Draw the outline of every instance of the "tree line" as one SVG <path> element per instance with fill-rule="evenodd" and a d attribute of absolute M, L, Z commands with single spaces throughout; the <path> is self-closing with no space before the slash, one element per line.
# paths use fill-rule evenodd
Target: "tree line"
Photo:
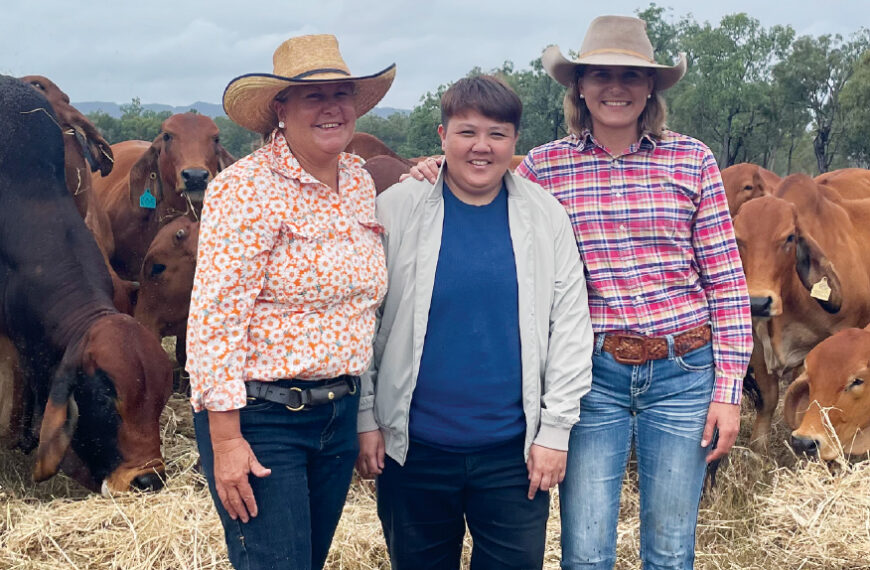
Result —
<path fill-rule="evenodd" d="M 783 175 L 797 171 L 815 174 L 846 166 L 870 167 L 870 63 L 870 31 L 863 27 L 846 38 L 840 35 L 800 36 L 789 26 L 763 27 L 758 20 L 744 13 L 726 15 L 716 24 L 698 22 L 690 15 L 674 17 L 671 10 L 653 3 L 636 14 L 648 23 L 648 32 L 660 63 L 673 64 L 681 51 L 687 54 L 689 68 L 683 80 L 664 93 L 669 109 L 669 127 L 704 141 L 714 152 L 721 168 L 740 162 L 753 162 Z M 518 70 L 510 60 L 497 69 L 472 68 L 467 75 L 487 73 L 502 77 L 518 94 L 524 104 L 517 153 L 524 154 L 533 147 L 566 135 L 562 107 L 565 88 L 547 76 L 538 57 L 526 68 Z M 396 113 L 385 118 L 370 114 L 357 119 L 357 130 L 375 135 L 402 156 L 411 157 L 441 153 L 436 127 L 440 122 L 440 96 L 450 85 L 442 85 L 424 95 L 409 114 Z M 88 116 L 111 143 L 130 139 L 153 140 L 168 112 L 145 111 L 137 98 L 123 107 L 120 120 L 99 111 Z M 237 157 L 247 154 L 260 145 L 261 137 L 238 126 L 225 117 L 217 117 L 223 146 Z"/>

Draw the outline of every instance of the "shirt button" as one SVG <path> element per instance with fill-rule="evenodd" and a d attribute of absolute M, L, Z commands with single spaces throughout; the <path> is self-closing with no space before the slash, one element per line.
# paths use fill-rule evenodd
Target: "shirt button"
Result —
<path fill-rule="evenodd" d="M 640 302 L 642 299 L 643 298 L 639 295 L 638 295 L 634 297 L 634 299 L 636 302 Z"/>
<path fill-rule="evenodd" d="M 618 198 L 621 198 L 622 197 L 622 193 L 620 192 L 618 192 L 614 195 Z"/>
<path fill-rule="evenodd" d="M 620 230 L 624 232 L 625 230 L 626 232 L 626 228 L 624 224 L 621 224 L 619 227 Z"/>

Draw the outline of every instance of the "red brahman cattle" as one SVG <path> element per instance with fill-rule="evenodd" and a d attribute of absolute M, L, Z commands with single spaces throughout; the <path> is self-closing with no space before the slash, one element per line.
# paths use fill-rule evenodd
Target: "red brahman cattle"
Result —
<path fill-rule="evenodd" d="M 824 460 L 832 460 L 841 454 L 858 455 L 870 452 L 870 333 L 867 329 L 847 328 L 821 342 L 806 355 L 804 373 L 790 386 L 785 396 L 784 414 L 787 424 L 794 430 L 789 441 L 796 452 L 815 455 Z"/>
<path fill-rule="evenodd" d="M 834 190 L 841 196 L 846 199 L 857 199 L 870 198 L 870 170 L 855 168 L 849 168 L 845 169 L 841 169 L 819 175 L 814 179 L 816 182 Z"/>
<path fill-rule="evenodd" d="M 113 155 L 109 144 L 90 121 L 70 104 L 69 97 L 55 84 L 44 76 L 30 75 L 19 78 L 23 82 L 28 83 L 44 95 L 55 112 L 64 142 L 65 174 L 66 184 L 75 201 L 78 210 L 103 253 L 112 278 L 114 292 L 112 301 L 119 311 L 132 314 L 133 300 L 136 289 L 135 283 L 121 279 L 110 266 L 107 253 L 114 250 L 114 242 L 108 218 L 97 202 L 93 192 L 91 172 L 99 172 L 104 176 L 111 172 L 113 165 Z"/>
<path fill-rule="evenodd" d="M 723 169 L 721 174 L 732 219 L 736 215 L 740 207 L 747 201 L 765 195 L 772 194 L 781 181 L 780 177 L 774 173 L 760 166 L 749 163 L 739 163 Z"/>
<path fill-rule="evenodd" d="M 182 370 L 186 362 L 186 325 L 195 270 L 199 230 L 199 223 L 180 216 L 161 228 L 152 242 L 146 254 L 140 278 L 141 283 L 134 317 L 158 336 L 176 336 L 176 359 Z"/>
<path fill-rule="evenodd" d="M 162 486 L 165 468 L 161 454 L 159 418 L 171 390 L 171 365 L 157 338 L 131 316 L 118 313 L 112 304 L 112 283 L 99 248 L 84 223 L 66 187 L 64 176 L 64 144 L 53 112 L 42 94 L 15 78 L 0 76 L 0 211 L 0 333 L 15 343 L 23 397 L 18 444 L 26 451 L 37 450 L 33 477 L 40 482 L 62 469 L 88 488 L 98 490 L 158 489 Z"/>
<path fill-rule="evenodd" d="M 147 249 L 160 227 L 175 217 L 185 216 L 197 221 L 207 184 L 217 173 L 235 160 L 220 144 L 218 128 L 210 118 L 199 114 L 185 113 L 171 116 L 163 122 L 160 134 L 150 143 L 143 141 L 127 141 L 111 146 L 116 160 L 114 168 L 110 175 L 93 180 L 99 201 L 109 218 L 115 245 L 114 251 L 110 252 L 110 260 L 119 275 L 127 279 L 136 279 L 139 274 Z"/>
<path fill-rule="evenodd" d="M 865 326 L 870 320 L 870 249 L 866 245 L 870 240 L 870 200 L 847 200 L 805 175 L 797 174 L 784 179 L 773 196 L 764 196 L 744 203 L 734 218 L 735 233 L 746 276 L 754 322 L 755 349 L 752 361 L 761 399 L 750 445 L 759 450 L 766 446 L 772 415 L 778 400 L 779 380 L 801 365 L 808 352 L 825 338 L 844 328 Z"/>

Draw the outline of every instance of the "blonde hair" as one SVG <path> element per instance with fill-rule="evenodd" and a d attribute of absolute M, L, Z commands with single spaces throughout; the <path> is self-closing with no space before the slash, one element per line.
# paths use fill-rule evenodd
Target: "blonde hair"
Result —
<path fill-rule="evenodd" d="M 593 131 L 592 117 L 584 99 L 580 98 L 579 87 L 579 82 L 582 77 L 584 66 L 577 66 L 574 80 L 564 95 L 563 104 L 563 109 L 566 126 L 569 132 L 578 136 L 585 130 Z M 639 133 L 648 133 L 656 138 L 661 138 L 666 127 L 667 107 L 665 100 L 654 88 L 643 111 L 638 119 Z"/>

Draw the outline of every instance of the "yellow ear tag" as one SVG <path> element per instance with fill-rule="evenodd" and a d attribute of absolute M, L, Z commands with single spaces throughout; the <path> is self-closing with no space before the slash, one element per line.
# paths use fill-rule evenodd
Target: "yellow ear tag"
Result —
<path fill-rule="evenodd" d="M 830 298 L 832 290 L 828 284 L 827 277 L 823 277 L 821 280 L 814 284 L 811 290 L 810 295 L 814 298 L 823 301 L 828 301 Z"/>

